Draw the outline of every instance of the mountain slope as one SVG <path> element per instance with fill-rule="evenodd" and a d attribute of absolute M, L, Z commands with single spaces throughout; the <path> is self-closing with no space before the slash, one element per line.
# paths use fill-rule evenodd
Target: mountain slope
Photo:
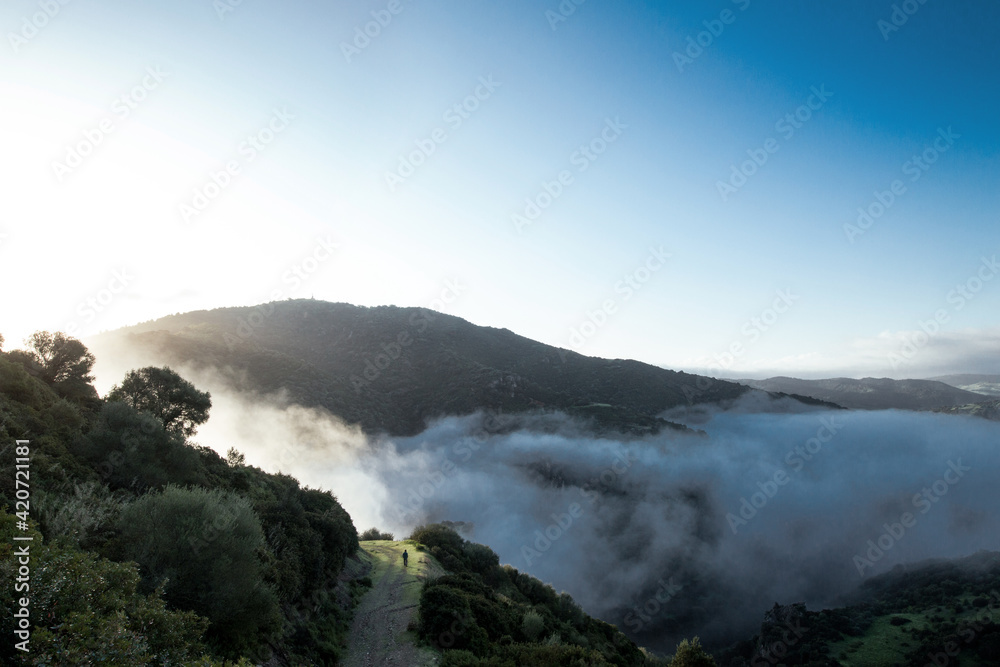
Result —
<path fill-rule="evenodd" d="M 656 415 L 673 406 L 733 400 L 748 391 L 747 386 L 668 370 L 636 361 L 598 359 L 542 344 L 502 329 L 476 326 L 464 320 L 424 309 L 390 307 L 370 308 L 308 300 L 290 300 L 248 308 L 228 308 L 174 315 L 96 337 L 87 343 L 103 354 L 131 354 L 131 365 L 160 363 L 222 369 L 237 384 L 263 392 L 288 391 L 292 400 L 305 405 L 319 405 L 370 432 L 410 435 L 420 432 L 428 420 L 439 416 L 469 414 L 479 410 L 518 412 L 547 408 L 579 413 L 615 430 L 642 434 L 671 425 Z"/>
<path fill-rule="evenodd" d="M 1000 375 L 972 374 L 959 374 L 928 378 L 940 382 L 968 391 L 994 397 L 1000 397 Z"/>
<path fill-rule="evenodd" d="M 970 404 L 937 408 L 933 411 L 949 414 L 974 416 L 987 419 L 993 421 L 1000 421 L 1000 399 Z"/>
<path fill-rule="evenodd" d="M 981 551 L 967 557 L 950 560 L 930 560 L 896 568 L 866 581 L 845 600 L 845 606 L 809 612 L 803 604 L 777 605 L 767 612 L 759 634 L 721 653 L 719 664 L 734 667 L 773 664 L 837 667 L 848 665 L 871 665 L 902 667 L 932 665 L 995 666 L 1000 662 L 1000 552 Z"/>
<path fill-rule="evenodd" d="M 822 400 L 832 402 L 851 409 L 898 409 L 917 410 L 968 404 L 983 400 L 982 395 L 959 389 L 941 382 L 926 380 L 894 380 L 887 378 L 865 378 L 861 379 L 839 378 L 808 380 L 786 377 L 776 377 L 763 380 L 740 380 L 744 384 L 771 392 L 780 392 L 803 395 Z"/>

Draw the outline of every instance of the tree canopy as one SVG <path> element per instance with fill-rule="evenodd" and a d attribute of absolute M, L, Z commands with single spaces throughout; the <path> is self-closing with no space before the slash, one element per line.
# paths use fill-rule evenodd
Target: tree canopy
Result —
<path fill-rule="evenodd" d="M 149 366 L 140 369 L 129 371 L 120 385 L 115 385 L 106 397 L 108 402 L 124 402 L 137 410 L 149 412 L 163 423 L 165 429 L 189 437 L 195 433 L 197 426 L 207 421 L 211 404 L 210 393 L 198 390 L 193 384 L 168 367 Z"/>
<path fill-rule="evenodd" d="M 37 331 L 25 341 L 29 349 L 10 352 L 8 357 L 22 364 L 26 369 L 55 390 L 60 396 L 87 402 L 96 400 L 97 394 L 91 385 L 94 379 L 91 373 L 95 360 L 94 355 L 77 339 L 67 336 L 61 332 L 52 333 L 45 331 Z"/>

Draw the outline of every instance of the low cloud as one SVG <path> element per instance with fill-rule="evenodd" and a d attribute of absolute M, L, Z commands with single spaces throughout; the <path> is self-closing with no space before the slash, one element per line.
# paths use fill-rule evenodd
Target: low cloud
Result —
<path fill-rule="evenodd" d="M 592 435 L 583 423 L 558 414 L 517 417 L 485 413 L 437 420 L 417 437 L 369 437 L 324 410 L 293 405 L 283 396 L 258 396 L 231 390 L 228 378 L 190 369 L 177 369 L 213 396 L 212 416 L 195 438 L 222 453 L 236 446 L 252 465 L 293 475 L 304 484 L 334 491 L 361 530 L 374 525 L 402 537 L 422 522 L 460 521 L 466 538 L 489 545 L 508 563 L 572 594 L 588 612 L 613 623 L 649 647 L 669 652 L 679 638 L 696 634 L 716 646 L 753 635 L 771 604 L 805 602 L 814 608 L 833 605 L 865 579 L 902 563 L 1000 548 L 1000 486 L 1000 424 L 972 418 L 909 412 L 790 411 L 788 401 L 745 400 L 726 412 L 702 411 L 671 415 L 688 420 L 708 435 L 666 433 L 649 438 L 621 440 Z"/>

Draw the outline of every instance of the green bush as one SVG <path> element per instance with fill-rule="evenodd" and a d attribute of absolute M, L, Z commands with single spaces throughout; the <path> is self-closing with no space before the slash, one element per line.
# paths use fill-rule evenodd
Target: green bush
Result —
<path fill-rule="evenodd" d="M 182 435 L 166 431 L 162 423 L 148 413 L 141 413 L 123 403 L 108 403 L 101 408 L 95 424 L 86 437 L 74 443 L 72 451 L 93 466 L 102 479 L 113 489 L 128 489 L 135 493 L 161 489 L 169 483 L 185 485 L 207 483 L 205 471 L 197 451 L 186 444 Z"/>
<path fill-rule="evenodd" d="M 532 609 L 525 613 L 521 626 L 521 630 L 525 637 L 531 642 L 537 641 L 544 629 L 544 619 L 539 613 Z"/>
<path fill-rule="evenodd" d="M 40 533 L 19 533 L 35 537 L 31 545 L 31 618 L 35 620 L 29 647 L 34 665 L 73 666 L 95 664 L 124 665 L 157 664 L 177 664 L 197 658 L 205 651 L 201 641 L 209 621 L 193 613 L 167 610 L 159 589 L 145 596 L 137 591 L 140 579 L 135 563 L 115 563 L 75 548 L 46 543 Z M 11 546 L 15 528 L 15 518 L 0 507 L 0 580 L 14 582 L 17 565 Z M 0 629 L 8 640 L 0 644 L 0 664 L 14 664 L 12 617 L 15 593 L 12 585 L 0 588 Z"/>
<path fill-rule="evenodd" d="M 395 539 L 393 533 L 379 531 L 375 526 L 362 533 L 359 537 L 359 541 L 372 541 L 383 540 L 392 541 Z"/>
<path fill-rule="evenodd" d="M 670 663 L 670 667 L 716 667 L 715 659 L 702 648 L 698 637 L 694 637 L 691 641 L 685 639 L 679 644 L 675 653 Z"/>
<path fill-rule="evenodd" d="M 264 538 L 259 521 L 247 500 L 233 494 L 216 490 L 190 489 L 169 486 L 161 493 L 144 495 L 122 511 L 116 547 L 123 557 L 139 563 L 146 587 L 164 586 L 164 597 L 176 607 L 193 610 L 211 620 L 208 638 L 224 655 L 257 654 L 280 626 L 277 595 L 264 581 L 262 563 L 258 553 L 264 548 Z"/>

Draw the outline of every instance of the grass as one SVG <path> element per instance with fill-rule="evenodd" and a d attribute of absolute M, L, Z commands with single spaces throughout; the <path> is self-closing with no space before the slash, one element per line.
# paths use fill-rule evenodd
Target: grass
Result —
<path fill-rule="evenodd" d="M 368 573 L 373 585 L 362 604 L 375 608 L 390 607 L 396 609 L 414 608 L 410 626 L 414 625 L 418 618 L 417 613 L 423 582 L 445 574 L 445 570 L 435 558 L 426 551 L 417 549 L 418 543 L 411 540 L 398 541 L 373 540 L 360 542 L 359 558 L 372 568 Z M 428 667 L 438 664 L 440 658 L 436 652 L 426 647 L 420 647 L 416 633 L 408 629 L 397 638 L 411 644 L 415 653 L 413 667 Z M 388 598 L 393 590 L 399 591 L 399 596 L 390 606 Z M 407 567 L 403 567 L 402 553 L 406 550 L 409 556 Z"/>
<path fill-rule="evenodd" d="M 901 613 L 882 616 L 874 621 L 863 637 L 849 637 L 829 645 L 830 655 L 839 660 L 845 665 L 872 667 L 895 667 L 910 664 L 905 655 L 917 648 L 920 642 L 912 637 L 912 629 L 925 627 L 930 623 L 924 614 Z M 897 615 L 911 620 L 910 624 L 899 626 L 892 625 L 889 620 Z M 841 655 L 847 655 L 847 661 L 842 660 Z"/>

